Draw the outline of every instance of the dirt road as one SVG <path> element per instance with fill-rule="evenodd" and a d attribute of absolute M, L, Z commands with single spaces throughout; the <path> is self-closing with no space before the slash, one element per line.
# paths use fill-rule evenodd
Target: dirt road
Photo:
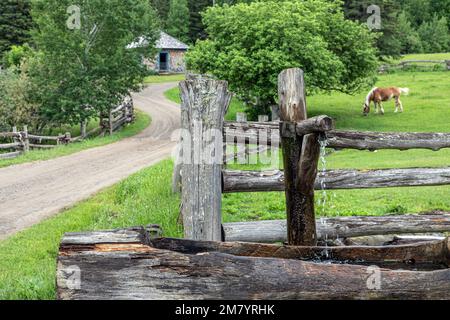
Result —
<path fill-rule="evenodd" d="M 113 144 L 80 152 L 75 154 L 46 161 L 29 163 L 0 169 L 0 240 L 56 214 L 65 208 L 69 207 L 99 191 L 120 181 L 138 171 L 169 157 L 175 145 L 170 139 L 173 131 L 179 128 L 180 118 L 179 106 L 168 101 L 163 94 L 167 89 L 176 86 L 176 83 L 153 85 L 133 96 L 136 107 L 152 116 L 152 125 L 138 135 Z"/>

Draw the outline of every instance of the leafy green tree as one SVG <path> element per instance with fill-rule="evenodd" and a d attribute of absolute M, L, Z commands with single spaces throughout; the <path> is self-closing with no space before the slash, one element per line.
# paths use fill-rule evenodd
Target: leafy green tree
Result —
<path fill-rule="evenodd" d="M 0 131 L 10 131 L 13 126 L 20 126 L 27 125 L 32 130 L 39 127 L 40 120 L 39 113 L 39 106 L 31 101 L 29 94 L 31 91 L 31 83 L 27 72 L 29 65 L 27 61 L 23 61 L 18 67 L 14 66 L 0 73 Z"/>
<path fill-rule="evenodd" d="M 32 55 L 32 50 L 26 43 L 25 45 L 19 46 L 13 45 L 9 51 L 4 54 L 3 63 L 4 67 L 7 68 L 14 66 L 19 67 L 23 61 L 25 59 L 29 56 Z"/>
<path fill-rule="evenodd" d="M 202 21 L 201 13 L 209 7 L 213 5 L 213 0 L 188 0 L 189 10 L 190 14 L 189 15 L 190 22 L 189 33 L 189 37 L 194 44 L 197 39 L 205 39 L 206 37 L 205 27 Z"/>
<path fill-rule="evenodd" d="M 423 52 L 423 47 L 421 39 L 417 31 L 413 28 L 406 12 L 402 12 L 399 16 L 398 21 L 398 29 L 400 36 L 402 48 L 401 47 L 401 52 L 406 54 L 409 53 L 419 53 Z"/>
<path fill-rule="evenodd" d="M 401 42 L 398 31 L 398 16 L 400 13 L 400 7 L 396 0 L 345 0 L 344 5 L 345 17 L 354 21 L 358 21 L 366 25 L 369 18 L 372 14 L 367 12 L 369 7 L 376 4 L 380 9 L 381 19 L 381 29 L 373 29 L 373 32 L 378 33 L 377 47 L 381 56 L 399 56 L 401 52 Z"/>
<path fill-rule="evenodd" d="M 421 25 L 418 31 L 420 35 L 425 52 L 430 53 L 447 52 L 450 48 L 450 39 L 448 25 L 446 17 L 438 18 L 438 16 L 434 16 L 430 22 L 426 22 Z"/>
<path fill-rule="evenodd" d="M 170 9 L 167 20 L 165 30 L 171 35 L 185 42 L 189 42 L 189 11 L 188 4 L 187 0 L 170 0 Z"/>
<path fill-rule="evenodd" d="M 0 60 L 4 53 L 10 50 L 13 44 L 17 46 L 21 45 L 29 40 L 29 31 L 32 25 L 32 20 L 30 14 L 30 0 L 0 0 Z"/>
<path fill-rule="evenodd" d="M 167 20 L 170 8 L 170 5 L 169 0 L 150 0 L 152 7 L 157 11 L 158 17 L 159 17 L 163 27 L 164 27 Z"/>
<path fill-rule="evenodd" d="M 35 0 L 32 12 L 37 28 L 33 35 L 39 54 L 36 63 L 30 66 L 30 75 L 37 88 L 34 97 L 41 106 L 41 112 L 48 122 L 70 124 L 83 123 L 88 119 L 107 112 L 121 102 L 122 98 L 132 90 L 137 90 L 147 71 L 142 62 L 142 57 L 153 57 L 156 52 L 153 45 L 159 36 L 159 28 L 157 16 L 147 0 L 124 1 L 120 0 L 78 0 L 75 7 L 72 0 Z M 129 45 L 143 36 L 149 43 L 151 48 L 131 48 Z"/>
<path fill-rule="evenodd" d="M 203 73 L 210 73 L 217 77 L 228 81 L 232 90 L 247 103 L 253 113 L 269 112 L 269 106 L 275 104 L 277 95 L 277 76 L 284 68 L 301 67 L 304 71 L 309 94 L 319 90 L 328 91 L 337 90 L 348 93 L 352 93 L 373 83 L 373 76 L 377 68 L 376 50 L 373 45 L 374 38 L 366 27 L 345 19 L 339 3 L 323 0 L 268 1 L 209 8 L 204 15 L 204 21 L 207 28 L 209 39 L 197 42 L 196 46 L 187 54 L 187 62 L 190 69 Z"/>

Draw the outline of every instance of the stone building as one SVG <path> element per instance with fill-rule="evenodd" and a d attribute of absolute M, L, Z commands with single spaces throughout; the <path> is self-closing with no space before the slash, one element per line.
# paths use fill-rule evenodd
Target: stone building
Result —
<path fill-rule="evenodd" d="M 159 52 L 155 59 L 151 60 L 146 59 L 144 62 L 149 68 L 161 74 L 180 73 L 184 73 L 186 69 L 184 58 L 189 46 L 186 44 L 162 31 L 161 36 L 155 45 Z M 128 46 L 129 48 L 144 47 L 148 47 L 148 42 L 141 38 L 139 41 Z"/>

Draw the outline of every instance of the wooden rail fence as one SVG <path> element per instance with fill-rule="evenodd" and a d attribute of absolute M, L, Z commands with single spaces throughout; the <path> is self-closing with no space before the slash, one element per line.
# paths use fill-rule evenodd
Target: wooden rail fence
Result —
<path fill-rule="evenodd" d="M 280 122 L 266 122 L 267 117 L 260 117 L 261 122 L 247 122 L 244 115 L 239 114 L 236 122 L 218 121 L 224 114 L 228 107 L 228 95 L 225 83 L 207 79 L 198 80 L 192 79 L 182 91 L 183 108 L 182 121 L 184 129 L 193 128 L 192 119 L 203 119 L 203 121 L 215 123 L 215 129 L 223 132 L 223 145 L 232 144 L 249 146 L 261 144 L 265 147 L 281 143 L 283 153 L 285 170 L 259 171 L 238 171 L 225 169 L 224 164 L 214 164 L 212 168 L 201 163 L 181 165 L 184 175 L 181 179 L 182 183 L 182 213 L 186 238 L 196 240 L 224 240 L 265 242 L 269 240 L 286 241 L 293 245 L 315 245 L 321 238 L 321 232 L 317 233 L 317 226 L 314 210 L 314 190 L 363 189 L 372 188 L 434 186 L 450 185 L 450 167 L 438 168 L 418 168 L 367 170 L 329 170 L 318 173 L 319 141 L 326 139 L 327 148 L 365 150 L 395 149 L 399 150 L 422 149 L 437 151 L 444 148 L 450 148 L 450 133 L 409 133 L 367 132 L 335 130 L 334 120 L 326 116 L 307 118 L 303 73 L 300 69 L 289 69 L 282 73 L 279 78 Z M 287 223 L 258 221 L 235 224 L 224 224 L 220 230 L 222 193 L 249 192 L 275 192 L 286 192 Z M 450 216 L 444 215 L 438 228 L 432 223 L 424 223 L 412 230 L 416 232 L 450 231 Z M 193 114 L 193 110 L 199 112 L 206 109 L 203 100 L 206 91 L 210 97 L 222 97 L 216 102 L 213 114 Z M 204 146 L 210 141 L 209 135 L 192 132 L 195 136 L 191 142 Z M 334 232 L 329 233 L 341 238 L 348 235 L 344 229 L 340 230 L 336 221 Z M 376 230 L 382 234 L 393 231 L 381 226 Z M 396 217 L 387 216 L 384 221 L 396 221 Z M 263 226 L 269 226 L 273 232 L 268 234 Z M 361 217 L 352 217 L 350 221 L 357 221 Z M 405 234 L 413 229 L 405 227 Z M 275 233 L 276 237 L 266 236 Z M 205 90 L 198 90 L 204 86 Z"/>
<path fill-rule="evenodd" d="M 446 70 L 450 71 L 450 60 L 405 60 L 396 65 L 391 65 L 385 64 L 380 67 L 380 71 L 381 73 L 394 69 L 405 69 L 410 66 L 415 66 L 419 68 L 428 68 L 431 64 L 431 66 L 442 65 Z"/>
<path fill-rule="evenodd" d="M 51 149 L 61 145 L 65 145 L 81 141 L 90 136 L 101 135 L 107 132 L 111 134 L 119 129 L 123 126 L 134 121 L 134 107 L 131 97 L 125 100 L 121 105 L 110 111 L 108 118 L 102 118 L 100 122 L 100 127 L 94 129 L 88 132 L 84 136 L 72 137 L 70 133 L 60 134 L 57 136 L 48 136 L 34 135 L 29 133 L 26 125 L 21 132 L 15 126 L 11 132 L 0 132 L 0 139 L 5 140 L 11 140 L 7 143 L 0 144 L 0 151 L 7 150 L 11 152 L 0 153 L 0 159 L 11 159 L 19 156 L 22 154 L 34 149 Z"/>

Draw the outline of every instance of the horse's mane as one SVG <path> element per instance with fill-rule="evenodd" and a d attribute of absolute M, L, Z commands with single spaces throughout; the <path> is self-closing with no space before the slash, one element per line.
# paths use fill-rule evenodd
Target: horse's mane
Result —
<path fill-rule="evenodd" d="M 366 105 L 369 105 L 370 103 L 370 99 L 375 90 L 379 89 L 376 87 L 374 87 L 368 94 L 365 101 Z"/>

